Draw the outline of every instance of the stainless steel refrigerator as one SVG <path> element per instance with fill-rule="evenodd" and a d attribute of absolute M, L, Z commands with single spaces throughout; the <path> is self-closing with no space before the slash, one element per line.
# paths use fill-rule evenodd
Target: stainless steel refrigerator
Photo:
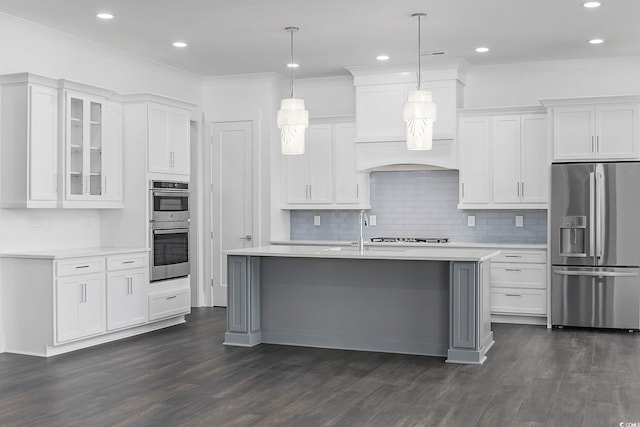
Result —
<path fill-rule="evenodd" d="M 552 165 L 550 227 L 552 276 L 551 287 L 551 324 L 556 325 L 632 329 L 640 329 L 640 162 L 620 162 L 616 163 L 577 163 Z"/>

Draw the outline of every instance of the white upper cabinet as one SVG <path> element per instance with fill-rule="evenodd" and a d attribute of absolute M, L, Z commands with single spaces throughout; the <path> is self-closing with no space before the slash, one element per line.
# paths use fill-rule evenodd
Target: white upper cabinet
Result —
<path fill-rule="evenodd" d="M 525 203 L 538 203 L 547 204 L 549 196 L 549 187 L 550 165 L 548 150 L 548 127 L 547 116 L 544 114 L 521 115 L 520 142 L 520 179 L 521 185 L 520 202 Z"/>
<path fill-rule="evenodd" d="M 62 85 L 64 96 L 63 146 L 64 158 L 64 197 L 61 204 L 66 208 L 122 208 L 122 201 L 123 162 L 122 155 L 122 107 L 121 102 L 107 99 L 114 96 L 113 92 L 64 80 Z"/>
<path fill-rule="evenodd" d="M 65 172 L 66 188 L 65 200 L 84 200 L 99 199 L 103 197 L 104 177 L 104 170 L 102 158 L 103 147 L 104 109 L 105 99 L 73 92 L 66 92 L 66 103 L 65 136 L 66 164 Z"/>
<path fill-rule="evenodd" d="M 543 209 L 547 207 L 548 199 L 548 177 L 550 164 L 547 153 L 547 137 L 548 131 L 546 115 L 538 112 L 541 109 L 534 107 L 515 107 L 469 110 L 463 111 L 459 123 L 460 169 L 460 203 L 458 207 L 462 209 Z M 522 112 L 532 112 L 535 114 L 517 114 Z"/>
<path fill-rule="evenodd" d="M 548 183 L 549 163 L 547 157 L 547 123 L 545 114 L 533 114 L 531 115 L 510 115 L 493 117 L 493 135 L 492 139 L 494 146 L 493 189 L 493 203 L 548 203 Z"/>
<path fill-rule="evenodd" d="M 551 109 L 553 120 L 553 161 L 627 160 L 640 160 L 639 112 L 640 98 L 628 96 L 613 97 L 546 100 L 542 103 Z"/>
<path fill-rule="evenodd" d="M 285 183 L 287 204 L 327 204 L 332 202 L 333 198 L 333 137 L 331 124 L 312 125 L 307 129 L 305 154 L 299 155 L 289 155 L 285 156 L 286 179 Z"/>
<path fill-rule="evenodd" d="M 285 209 L 356 209 L 369 208 L 369 174 L 356 171 L 355 126 L 354 122 L 324 122 L 322 123 L 312 123 L 307 130 L 305 155 L 283 155 L 284 170 L 282 186 L 285 190 Z"/>
<path fill-rule="evenodd" d="M 117 203 L 122 203 L 123 197 L 123 178 L 124 174 L 123 165 L 123 106 L 121 102 L 107 100 L 105 104 L 105 109 L 104 113 L 106 125 L 103 132 L 104 147 L 102 153 L 102 158 L 104 174 L 103 197 L 104 201 L 109 201 Z"/>
<path fill-rule="evenodd" d="M 490 170 L 491 166 L 490 133 L 490 121 L 488 117 L 464 117 L 460 119 L 459 134 L 460 158 L 459 162 L 460 168 L 460 185 L 459 192 L 461 205 L 488 204 L 491 198 Z"/>
<path fill-rule="evenodd" d="M 357 172 L 356 165 L 356 144 L 355 140 L 356 130 L 355 123 L 335 123 L 333 127 L 334 151 L 334 187 L 335 203 L 341 205 L 369 205 L 369 173 Z"/>
<path fill-rule="evenodd" d="M 0 203 L 2 207 L 39 208 L 56 208 L 58 204 L 58 98 L 57 81 L 27 73 L 3 76 L 0 80 L 2 87 L 0 157 Z"/>
<path fill-rule="evenodd" d="M 2 87 L 2 105 L 1 174 L 2 178 L 0 199 L 3 207 L 50 208 L 122 208 L 122 110 L 120 102 L 108 98 L 116 94 L 110 91 L 62 79 L 57 80 L 26 73 L 0 76 Z"/>
<path fill-rule="evenodd" d="M 190 114 L 188 110 L 155 103 L 148 103 L 148 172 L 190 175 L 190 149 L 189 144 Z"/>

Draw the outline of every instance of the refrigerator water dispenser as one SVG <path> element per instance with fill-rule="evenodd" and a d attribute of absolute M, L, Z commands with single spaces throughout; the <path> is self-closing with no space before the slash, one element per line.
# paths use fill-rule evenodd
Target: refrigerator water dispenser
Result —
<path fill-rule="evenodd" d="M 586 257 L 587 253 L 585 243 L 586 228 L 587 220 L 586 216 L 566 216 L 561 218 L 560 231 L 560 256 L 577 257 Z"/>

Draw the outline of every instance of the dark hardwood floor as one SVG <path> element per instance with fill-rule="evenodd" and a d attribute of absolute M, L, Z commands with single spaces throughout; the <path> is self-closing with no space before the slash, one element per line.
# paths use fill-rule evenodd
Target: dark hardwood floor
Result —
<path fill-rule="evenodd" d="M 496 342 L 484 366 L 446 364 L 442 358 L 269 345 L 247 348 L 223 347 L 226 309 L 204 308 L 194 310 L 187 324 L 47 359 L 0 353 L 0 426 L 175 426 L 179 425 L 202 426 L 286 425 L 291 426 L 515 426 L 617 426 L 623 423 L 640 423 L 640 334 L 576 329 L 551 330 L 537 326 L 493 324 Z"/>

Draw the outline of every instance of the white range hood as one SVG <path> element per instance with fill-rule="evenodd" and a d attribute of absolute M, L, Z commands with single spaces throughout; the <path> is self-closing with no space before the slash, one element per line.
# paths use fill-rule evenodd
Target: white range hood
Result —
<path fill-rule="evenodd" d="M 421 89 L 433 92 L 433 100 L 437 107 L 438 120 L 434 123 L 433 149 L 426 151 L 409 151 L 406 147 L 405 126 L 402 118 L 402 114 L 408 91 L 416 88 L 416 74 L 412 65 L 397 67 L 354 67 L 346 68 L 353 74 L 356 96 L 356 121 L 357 169 L 361 171 L 382 170 L 449 169 L 458 169 L 457 132 L 457 109 L 463 106 L 464 79 L 468 65 L 465 60 L 453 60 L 448 62 L 428 63 L 423 65 Z"/>

